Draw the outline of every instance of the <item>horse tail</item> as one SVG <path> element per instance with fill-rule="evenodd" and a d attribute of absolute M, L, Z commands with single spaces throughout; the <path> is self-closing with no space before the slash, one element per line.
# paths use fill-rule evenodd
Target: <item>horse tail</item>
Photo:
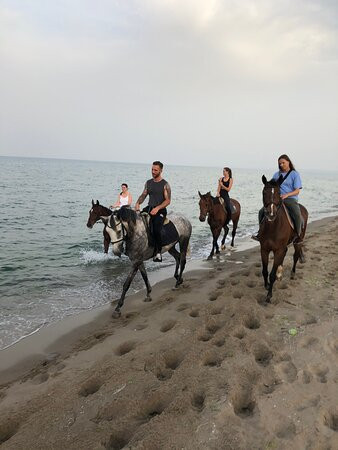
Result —
<path fill-rule="evenodd" d="M 191 250 L 190 243 L 189 241 L 186 253 L 186 257 L 190 257 L 191 255 Z"/>

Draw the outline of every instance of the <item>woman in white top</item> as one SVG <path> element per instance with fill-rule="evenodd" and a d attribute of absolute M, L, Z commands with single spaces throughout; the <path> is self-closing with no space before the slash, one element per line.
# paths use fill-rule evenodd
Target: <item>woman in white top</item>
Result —
<path fill-rule="evenodd" d="M 128 186 L 126 183 L 122 183 L 121 187 L 121 191 L 118 196 L 117 200 L 115 204 L 111 205 L 111 208 L 126 206 L 130 206 L 132 202 L 132 196 L 128 190 Z"/>

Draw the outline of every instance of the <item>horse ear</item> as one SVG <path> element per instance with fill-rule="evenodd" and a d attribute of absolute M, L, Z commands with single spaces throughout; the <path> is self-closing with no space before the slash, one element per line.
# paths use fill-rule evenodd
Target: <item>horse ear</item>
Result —
<path fill-rule="evenodd" d="M 211 196 L 211 191 L 210 191 L 206 194 L 209 196 Z"/>
<path fill-rule="evenodd" d="M 92 198 L 92 206 L 94 206 L 94 200 Z"/>
<path fill-rule="evenodd" d="M 264 174 L 262 177 L 262 181 L 265 186 L 267 182 L 267 180 L 265 176 Z"/>
<path fill-rule="evenodd" d="M 97 199 L 96 204 L 97 205 L 99 205 L 99 201 Z"/>
<path fill-rule="evenodd" d="M 282 174 L 281 174 L 278 179 L 277 182 L 279 186 L 281 185 L 284 179 Z"/>
<path fill-rule="evenodd" d="M 202 195 L 199 190 L 198 193 L 200 197 L 201 199 L 202 197 Z"/>

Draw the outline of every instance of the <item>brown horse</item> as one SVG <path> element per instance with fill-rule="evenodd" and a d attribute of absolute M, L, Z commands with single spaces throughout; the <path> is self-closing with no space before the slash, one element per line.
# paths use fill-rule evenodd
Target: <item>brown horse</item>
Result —
<path fill-rule="evenodd" d="M 224 231 L 224 235 L 221 242 L 221 249 L 225 249 L 225 240 L 229 231 L 227 224 L 226 226 L 227 213 L 224 207 L 220 202 L 218 197 L 213 197 L 210 192 L 203 194 L 199 193 L 200 199 L 199 203 L 200 211 L 199 221 L 205 222 L 207 215 L 208 217 L 208 222 L 213 236 L 212 249 L 210 254 L 207 259 L 209 260 L 213 257 L 215 248 L 216 250 L 216 254 L 220 254 L 218 243 L 217 241 L 223 227 Z M 233 246 L 241 210 L 241 207 L 238 201 L 234 199 L 230 199 L 231 203 L 235 210 L 231 215 L 231 219 L 233 223 L 231 246 Z"/>
<path fill-rule="evenodd" d="M 297 234 L 292 227 L 288 219 L 284 204 L 280 196 L 280 185 L 283 181 L 282 174 L 277 181 L 273 179 L 268 182 L 263 174 L 262 181 L 264 185 L 263 192 L 264 218 L 260 224 L 259 235 L 258 233 L 261 249 L 262 271 L 265 287 L 268 291 L 266 302 L 271 302 L 273 285 L 276 279 L 277 267 L 282 266 L 289 245 L 297 238 Z M 302 247 L 302 242 L 299 243 L 294 242 L 294 246 L 293 265 L 291 273 L 291 279 L 295 276 L 296 265 L 299 258 L 303 258 Z M 299 205 L 303 221 L 302 232 L 300 238 L 302 241 L 305 235 L 308 217 L 308 213 L 306 209 L 303 205 Z M 274 255 L 274 260 L 268 283 L 268 265 L 269 253 L 272 251 Z"/>
<path fill-rule="evenodd" d="M 108 216 L 112 215 L 113 211 L 112 211 L 108 208 L 104 206 L 99 204 L 99 200 L 98 202 L 97 200 L 95 204 L 93 199 L 92 201 L 92 207 L 91 212 L 94 207 L 96 207 L 97 217 Z M 104 253 L 108 254 L 109 247 L 111 240 L 111 239 L 106 229 L 108 225 L 104 224 L 103 232 L 104 240 Z M 92 227 L 94 223 L 90 223 L 90 219 L 88 219 L 87 226 L 88 228 L 92 228 Z"/>

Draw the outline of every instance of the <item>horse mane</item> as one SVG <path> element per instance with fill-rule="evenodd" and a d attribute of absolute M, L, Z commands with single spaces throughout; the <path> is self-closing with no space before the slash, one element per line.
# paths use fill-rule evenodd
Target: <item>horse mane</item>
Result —
<path fill-rule="evenodd" d="M 279 185 L 278 180 L 277 180 L 273 178 L 271 180 L 266 183 L 269 184 L 271 186 L 276 187 L 274 186 L 279 187 Z"/>
<path fill-rule="evenodd" d="M 136 221 L 137 215 L 135 211 L 129 207 L 122 207 L 117 211 L 116 216 L 119 219 L 126 222 L 131 222 L 136 225 Z"/>

